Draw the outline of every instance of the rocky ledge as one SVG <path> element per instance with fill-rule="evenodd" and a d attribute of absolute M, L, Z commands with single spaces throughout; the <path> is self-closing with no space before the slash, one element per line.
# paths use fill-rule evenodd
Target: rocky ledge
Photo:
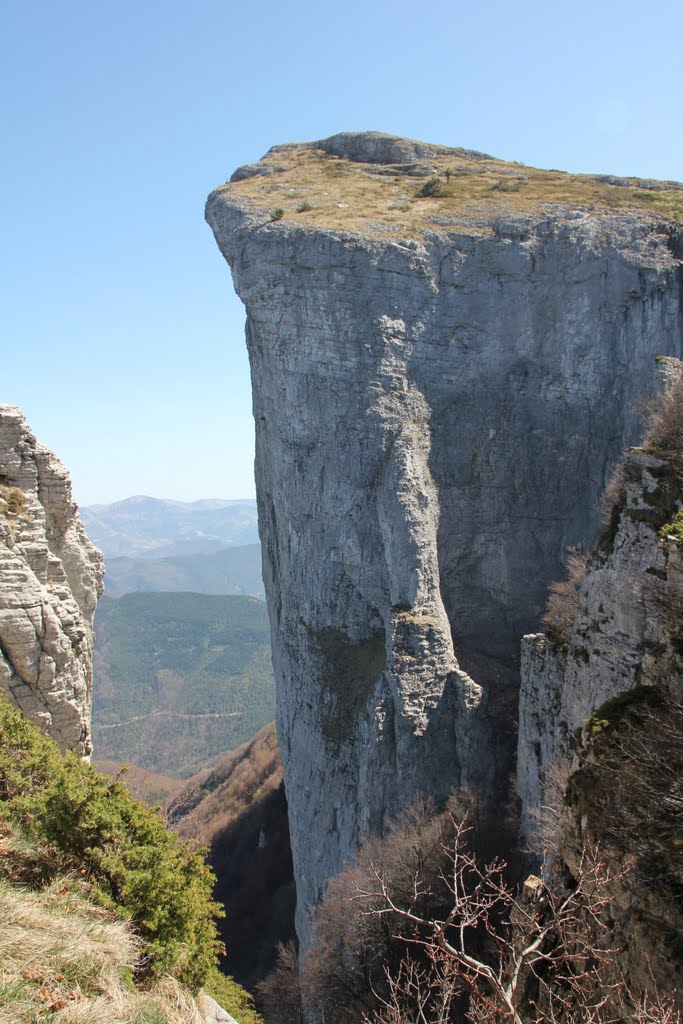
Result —
<path fill-rule="evenodd" d="M 36 441 L 18 407 L 0 404 L 0 685 L 10 700 L 57 741 L 62 750 L 70 749 L 86 757 L 92 750 L 90 734 L 92 685 L 93 619 L 97 600 L 103 588 L 103 562 L 101 554 L 89 541 L 72 500 L 68 471 L 49 449 Z"/>

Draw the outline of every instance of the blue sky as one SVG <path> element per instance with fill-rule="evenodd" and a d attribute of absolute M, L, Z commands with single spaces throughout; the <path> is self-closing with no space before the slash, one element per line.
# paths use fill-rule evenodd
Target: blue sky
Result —
<path fill-rule="evenodd" d="M 34 431 L 70 468 L 79 503 L 117 500 L 138 493 L 181 499 L 253 496 L 253 432 L 242 310 L 203 216 L 204 197 L 240 164 L 258 159 L 273 143 L 319 138 L 341 130 L 375 129 L 452 145 L 461 145 L 537 166 L 683 180 L 683 135 L 681 131 L 683 6 L 679 0 L 663 0 L 650 10 L 633 1 L 462 3 L 455 0 L 349 2 L 336 6 L 308 2 L 240 4 L 218 0 L 119 0 L 115 5 L 82 0 L 6 1 L 0 24 L 0 90 L 2 109 L 1 400 L 21 405 Z"/>

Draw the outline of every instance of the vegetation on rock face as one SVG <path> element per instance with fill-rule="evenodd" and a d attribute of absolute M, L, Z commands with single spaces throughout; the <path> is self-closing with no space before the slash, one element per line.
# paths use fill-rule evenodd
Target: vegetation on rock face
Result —
<path fill-rule="evenodd" d="M 8 523 L 13 534 L 30 522 L 30 516 L 28 510 L 28 503 L 24 492 L 18 487 L 0 483 L 0 514 Z"/>
<path fill-rule="evenodd" d="M 642 449 L 663 460 L 658 488 L 654 494 L 645 496 L 652 503 L 647 518 L 658 531 L 662 540 L 672 536 L 683 546 L 683 401 L 683 363 L 671 357 L 660 357 L 658 361 L 663 372 L 663 385 L 658 393 L 643 404 L 641 411 L 644 427 Z M 571 548 L 565 580 L 551 584 L 543 620 L 549 640 L 562 649 L 567 649 L 579 604 L 579 591 L 588 562 L 587 555 Z M 603 554 L 611 550 L 625 505 L 627 480 L 630 469 L 626 459 L 622 459 L 613 472 L 601 498 L 601 505 L 605 527 L 599 546 Z"/>
<path fill-rule="evenodd" d="M 296 963 L 291 950 L 282 949 L 278 968 L 260 988 L 269 1024 L 297 1024 L 311 1007 L 329 1024 L 455 1024 L 541 1024 L 681 1024 L 671 977 L 658 984 L 645 972 L 642 985 L 633 983 L 624 972 L 620 903 L 614 903 L 620 881 L 595 849 L 583 848 L 570 874 L 528 878 L 521 889 L 512 884 L 503 861 L 482 851 L 482 841 L 491 834 L 486 827 L 477 836 L 460 814 L 435 814 L 433 808 L 416 805 L 391 827 L 385 839 L 372 839 L 359 850 L 354 863 L 334 880 L 315 917 L 314 948 L 305 956 L 297 1004 Z"/>
<path fill-rule="evenodd" d="M 643 443 L 644 448 L 667 459 L 683 460 L 683 363 L 671 357 L 661 357 L 657 360 L 664 374 L 664 385 L 658 395 L 644 406 L 644 416 L 646 423 L 646 431 Z M 679 463 L 679 470 L 683 468 Z"/>
<path fill-rule="evenodd" d="M 109 780 L 71 754 L 61 755 L 55 744 L 2 698 L 0 702 L 0 821 L 38 852 L 19 867 L 8 857 L 0 865 L 21 880 L 44 886 L 58 873 L 71 873 L 88 881 L 94 901 L 130 921 L 140 940 L 138 970 L 143 975 L 161 976 L 168 973 L 195 990 L 202 985 L 221 951 L 214 917 L 223 910 L 212 898 L 213 876 L 201 856 L 167 829 L 160 814 L 132 799 L 120 784 Z"/>
<path fill-rule="evenodd" d="M 201 769 L 210 759 L 245 742 L 274 717 L 275 694 L 270 655 L 270 632 L 265 604 L 255 598 L 179 593 L 143 593 L 126 595 L 116 600 L 102 597 L 95 618 L 96 646 L 94 669 L 93 738 L 98 757 L 136 765 L 162 774 L 186 777 Z"/>
<path fill-rule="evenodd" d="M 547 630 L 548 637 L 554 644 L 562 649 L 566 649 L 570 641 L 573 624 L 578 610 L 580 586 L 586 570 L 587 556 L 582 552 L 573 548 L 567 563 L 567 579 L 551 584 L 545 612 L 542 618 Z"/>
<path fill-rule="evenodd" d="M 25 495 L 17 486 L 0 485 L 0 498 L 4 504 L 5 512 L 13 516 L 19 516 L 25 513 L 27 502 Z"/>
<path fill-rule="evenodd" d="M 586 839 L 599 845 L 604 859 L 612 866 L 615 879 L 615 904 L 629 910 L 615 916 L 613 928 L 624 949 L 624 970 L 639 977 L 640 984 L 654 983 L 664 992 L 683 969 L 683 900 L 683 702 L 651 687 L 638 687 L 610 701 L 594 712 L 586 730 L 587 742 L 581 753 L 581 766 L 569 779 L 567 801 L 573 814 L 576 832 L 575 845 Z"/>
<path fill-rule="evenodd" d="M 651 521 L 659 529 L 662 540 L 672 533 L 679 540 L 681 505 L 683 501 L 683 363 L 673 357 L 659 357 L 658 362 L 663 375 L 663 385 L 657 394 L 642 404 L 641 413 L 644 424 L 644 435 L 641 448 L 665 462 L 659 489 L 651 498 L 653 506 Z M 624 458 L 616 467 L 601 499 L 605 529 L 601 544 L 602 550 L 610 550 L 614 540 L 626 499 L 627 464 Z"/>

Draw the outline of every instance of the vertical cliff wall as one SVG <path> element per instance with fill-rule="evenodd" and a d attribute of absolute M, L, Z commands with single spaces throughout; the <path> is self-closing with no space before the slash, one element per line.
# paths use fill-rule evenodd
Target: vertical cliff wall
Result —
<path fill-rule="evenodd" d="M 63 750 L 71 749 L 83 756 L 91 754 L 90 719 L 92 688 L 93 619 L 97 598 L 102 591 L 103 569 L 101 553 L 89 542 L 72 500 L 68 472 L 58 459 L 32 435 L 18 407 L 0 404 L 0 685 L 11 701 L 55 739 Z"/>
<path fill-rule="evenodd" d="M 681 284 L 677 229 L 632 204 L 622 211 L 607 184 L 502 164 L 484 155 L 369 134 L 340 136 L 305 146 L 279 147 L 210 196 L 206 213 L 246 308 L 256 430 L 256 471 L 260 526 L 278 693 L 278 729 L 285 771 L 299 903 L 298 934 L 307 942 L 307 912 L 351 850 L 419 789 L 441 795 L 466 782 L 495 794 L 511 765 L 515 736 L 518 641 L 536 623 L 550 581 L 558 576 L 566 548 L 595 535 L 597 497 L 620 452 L 635 438 L 634 406 L 652 384 L 656 354 L 681 352 Z M 430 180 L 431 196 L 418 194 Z"/>

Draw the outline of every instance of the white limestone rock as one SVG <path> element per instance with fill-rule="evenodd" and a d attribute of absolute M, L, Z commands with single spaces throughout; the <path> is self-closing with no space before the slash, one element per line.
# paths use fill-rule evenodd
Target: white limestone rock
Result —
<path fill-rule="evenodd" d="M 86 758 L 92 751 L 90 735 L 92 686 L 93 618 L 97 600 L 103 588 L 103 563 L 101 554 L 89 541 L 71 497 L 71 483 L 65 466 L 43 445 L 37 442 L 18 407 L 0 404 L 0 685 L 8 698 L 66 750 L 71 749 Z"/>
<path fill-rule="evenodd" d="M 200 1012 L 203 1018 L 204 1024 L 238 1024 L 234 1017 L 225 1010 L 211 997 L 202 991 L 199 995 L 197 1000 Z"/>
<path fill-rule="evenodd" d="M 246 308 L 256 430 L 256 472 L 261 540 L 278 692 L 278 731 L 285 772 L 298 899 L 297 928 L 304 948 L 309 940 L 308 911 L 364 836 L 380 829 L 418 789 L 442 796 L 466 781 L 491 794 L 500 788 L 514 761 L 519 638 L 536 627 L 549 582 L 559 576 L 566 547 L 593 541 L 597 498 L 623 449 L 636 440 L 635 405 L 653 385 L 655 355 L 680 353 L 682 292 L 676 230 L 643 213 L 552 207 L 516 215 L 481 214 L 475 230 L 453 226 L 404 237 L 349 232 L 286 218 L 273 221 L 240 189 L 254 180 L 219 188 L 208 200 L 207 217 Z M 312 144 L 342 160 L 394 162 L 437 159 L 409 141 L 347 134 Z M 326 203 L 342 199 L 330 177 Z M 270 152 L 290 163 L 292 146 Z"/>
<path fill-rule="evenodd" d="M 676 638 L 683 606 L 683 557 L 676 537 L 660 538 L 660 528 L 674 517 L 683 499 L 676 473 L 669 462 L 641 449 L 632 449 L 624 463 L 625 499 L 611 538 L 608 534 L 590 561 L 580 589 L 579 606 L 566 650 L 561 650 L 543 634 L 526 636 L 522 641 L 518 768 L 518 788 L 522 810 L 522 832 L 527 848 L 536 855 L 543 853 L 539 811 L 557 801 L 553 774 L 558 768 L 563 775 L 578 765 L 575 753 L 583 728 L 595 710 L 611 698 L 640 686 L 653 686 L 682 698 L 683 680 Z"/>

